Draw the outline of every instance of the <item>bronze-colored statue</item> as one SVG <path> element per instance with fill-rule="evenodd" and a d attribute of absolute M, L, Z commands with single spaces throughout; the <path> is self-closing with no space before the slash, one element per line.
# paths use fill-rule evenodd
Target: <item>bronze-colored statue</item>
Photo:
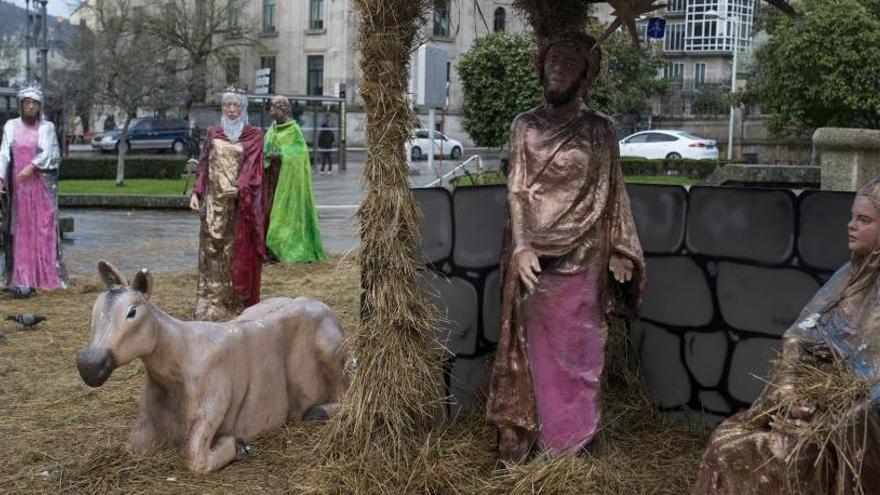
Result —
<path fill-rule="evenodd" d="M 131 284 L 109 263 L 100 261 L 97 268 L 108 289 L 98 297 L 93 309 L 91 342 L 77 357 L 77 367 L 84 382 L 93 387 L 101 386 L 116 368 L 141 358 L 147 370 L 147 383 L 139 405 L 138 419 L 129 437 L 128 449 L 139 456 L 161 444 L 185 447 L 187 468 L 203 473 L 218 470 L 249 451 L 247 441 L 262 432 L 305 419 L 326 419 L 338 410 L 345 389 L 343 335 L 333 312 L 322 302 L 305 298 L 272 298 L 244 311 L 240 317 L 225 323 L 177 321 L 149 302 L 153 281 L 146 270 L 139 271 Z"/>
<path fill-rule="evenodd" d="M 781 355 L 776 362 L 767 386 L 751 408 L 727 419 L 715 430 L 703 459 L 693 493 L 703 495 L 715 494 L 746 495 L 796 493 L 823 494 L 880 493 L 880 410 L 877 406 L 877 370 L 880 365 L 880 210 L 880 179 L 876 179 L 859 190 L 852 207 L 852 218 L 848 225 L 851 261 L 838 270 L 805 307 L 796 322 L 785 332 Z M 812 370 L 830 370 L 839 365 L 844 365 L 843 376 L 852 376 L 853 387 L 857 377 L 875 385 L 860 398 L 834 412 L 841 421 L 830 426 L 830 432 L 818 440 L 805 437 L 820 426 L 818 404 L 804 398 L 803 387 L 818 388 L 817 397 L 831 395 L 826 377 L 814 382 Z M 831 417 L 826 409 L 823 418 Z M 817 463 L 822 455 L 826 462 Z"/>
<path fill-rule="evenodd" d="M 197 176 L 189 206 L 200 214 L 200 230 L 197 296 L 194 320 L 226 321 L 239 314 L 241 310 L 258 303 L 261 283 L 261 266 L 266 259 L 263 184 L 263 139 L 260 130 L 248 124 L 247 96 L 233 90 L 222 95 L 221 125 L 208 127 L 197 166 Z"/>
<path fill-rule="evenodd" d="M 513 123 L 510 141 L 511 174 L 508 183 L 508 222 L 502 262 L 502 325 L 497 357 L 494 363 L 488 407 L 488 418 L 499 427 L 501 457 L 510 460 L 522 460 L 536 447 L 556 453 L 577 451 L 593 440 L 599 420 L 599 401 L 608 313 L 615 310 L 631 314 L 636 312 L 644 282 L 644 263 L 619 162 L 618 140 L 611 120 L 586 107 L 583 101 L 600 68 L 601 55 L 592 37 L 575 32 L 540 41 L 536 61 L 546 103 L 518 116 Z"/>

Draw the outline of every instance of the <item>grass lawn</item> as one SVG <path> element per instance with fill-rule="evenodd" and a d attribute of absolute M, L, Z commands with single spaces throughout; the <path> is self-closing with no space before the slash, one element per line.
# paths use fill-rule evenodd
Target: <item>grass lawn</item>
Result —
<path fill-rule="evenodd" d="M 626 176 L 624 180 L 628 183 L 641 184 L 672 185 L 695 185 L 700 183 L 700 179 L 698 179 L 682 176 Z"/>
<path fill-rule="evenodd" d="M 132 195 L 182 195 L 184 187 L 184 179 L 128 179 L 122 187 L 117 187 L 114 180 L 68 180 L 59 182 L 59 194 Z M 191 187 L 194 179 L 189 181 Z"/>

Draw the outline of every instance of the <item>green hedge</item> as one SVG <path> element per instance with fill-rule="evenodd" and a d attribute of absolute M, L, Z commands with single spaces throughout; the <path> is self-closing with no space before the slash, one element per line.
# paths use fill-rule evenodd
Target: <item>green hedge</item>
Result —
<path fill-rule="evenodd" d="M 184 173 L 187 159 L 181 158 L 158 159 L 154 158 L 139 158 L 135 157 L 125 159 L 125 179 L 178 179 Z M 116 179 L 117 160 L 114 156 L 105 158 L 62 158 L 58 180 L 95 179 Z"/>
<path fill-rule="evenodd" d="M 621 159 L 621 167 L 625 176 L 663 176 L 670 175 L 687 177 L 697 179 L 703 179 L 707 177 L 717 168 L 727 164 L 726 160 L 717 161 L 684 159 L 678 160 L 648 159 L 642 158 L 626 157 Z M 508 166 L 507 159 L 502 159 L 501 168 L 506 171 Z"/>
<path fill-rule="evenodd" d="M 699 179 L 702 179 L 708 176 L 717 168 L 727 163 L 723 161 L 695 160 L 690 159 L 672 160 L 634 158 L 626 157 L 621 159 L 621 166 L 625 176 L 631 176 L 638 175 L 645 176 L 676 175 Z"/>

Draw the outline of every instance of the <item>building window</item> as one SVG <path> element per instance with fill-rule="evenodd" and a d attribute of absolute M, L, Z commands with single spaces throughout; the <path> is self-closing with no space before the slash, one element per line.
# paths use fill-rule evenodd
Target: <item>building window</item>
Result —
<path fill-rule="evenodd" d="M 230 57 L 225 60 L 226 84 L 229 85 L 233 85 L 238 86 L 240 79 L 240 61 L 238 57 Z"/>
<path fill-rule="evenodd" d="M 263 0 L 263 32 L 268 33 L 274 33 L 276 29 L 276 0 Z"/>
<path fill-rule="evenodd" d="M 665 11 L 670 12 L 682 12 L 682 13 L 686 11 L 686 0 L 672 0 L 667 3 Z"/>
<path fill-rule="evenodd" d="M 240 31 L 240 10 L 239 0 L 229 0 L 227 8 L 228 26 L 230 33 L 236 33 Z"/>
<path fill-rule="evenodd" d="M 324 57 L 319 55 L 320 56 L 307 56 L 307 95 L 311 95 L 322 96 L 324 93 L 323 85 L 324 79 Z"/>
<path fill-rule="evenodd" d="M 671 62 L 666 64 L 663 68 L 663 78 L 666 79 L 683 80 L 684 76 L 684 63 L 675 62 Z"/>
<path fill-rule="evenodd" d="M 706 82 L 706 77 L 707 63 L 694 63 L 694 84 L 696 88 L 702 85 Z"/>
<path fill-rule="evenodd" d="M 324 29 L 324 4 L 323 0 L 310 0 L 310 14 L 309 29 L 314 30 L 320 30 Z"/>
<path fill-rule="evenodd" d="M 275 94 L 276 82 L 276 56 L 265 56 L 260 58 L 260 69 L 270 69 L 270 76 L 269 89 L 268 87 L 269 94 Z"/>
<path fill-rule="evenodd" d="M 448 0 L 434 0 L 434 11 L 433 36 L 442 37 L 446 38 L 450 37 L 449 26 L 449 5 Z"/>
<path fill-rule="evenodd" d="M 494 32 L 504 32 L 506 28 L 506 12 L 504 8 L 498 6 L 494 13 L 494 24 L 493 28 Z"/>
<path fill-rule="evenodd" d="M 687 0 L 686 20 L 688 27 L 685 49 L 689 51 L 713 51 L 732 52 L 735 42 L 741 52 L 747 50 L 751 43 L 751 34 L 754 12 L 754 0 L 729 0 L 725 3 L 714 0 Z M 706 15 L 709 12 L 720 12 L 720 18 L 718 14 Z M 734 36 L 735 27 L 740 31 Z"/>
<path fill-rule="evenodd" d="M 664 39 L 664 51 L 669 52 L 680 51 L 684 51 L 685 47 L 685 23 L 669 23 L 666 27 L 666 31 Z"/>

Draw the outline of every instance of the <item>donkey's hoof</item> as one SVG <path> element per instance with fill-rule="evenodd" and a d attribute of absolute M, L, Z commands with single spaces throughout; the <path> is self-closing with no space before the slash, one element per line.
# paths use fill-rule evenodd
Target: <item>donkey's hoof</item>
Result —
<path fill-rule="evenodd" d="M 237 459 L 239 460 L 247 458 L 251 454 L 252 448 L 241 438 L 236 438 L 235 441 L 236 445 Z"/>
<path fill-rule="evenodd" d="M 324 408 L 319 406 L 311 406 L 305 413 L 303 417 L 303 421 L 324 421 L 330 418 L 329 416 Z"/>

